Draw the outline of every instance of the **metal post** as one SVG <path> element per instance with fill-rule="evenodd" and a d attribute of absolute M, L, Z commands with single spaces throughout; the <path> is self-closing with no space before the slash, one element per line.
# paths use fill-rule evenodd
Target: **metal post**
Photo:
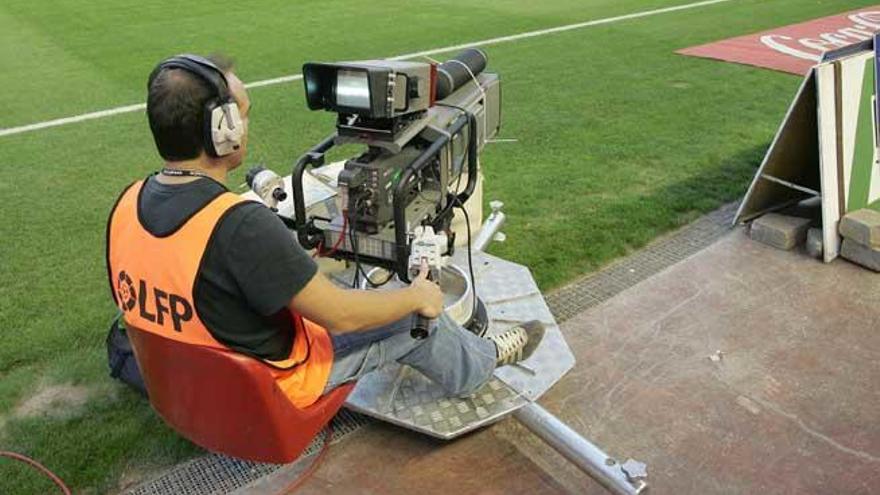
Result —
<path fill-rule="evenodd" d="M 472 244 L 473 251 L 483 251 L 496 236 L 506 220 L 506 216 L 501 210 L 504 204 L 500 201 L 491 201 L 490 206 L 492 212 L 483 224 Z"/>
<path fill-rule="evenodd" d="M 631 459 L 622 464 L 607 455 L 598 447 L 580 435 L 535 402 L 530 402 L 514 412 L 513 416 L 531 431 L 584 472 L 590 476 L 615 495 L 634 495 L 642 493 L 647 489 L 645 465 Z"/>

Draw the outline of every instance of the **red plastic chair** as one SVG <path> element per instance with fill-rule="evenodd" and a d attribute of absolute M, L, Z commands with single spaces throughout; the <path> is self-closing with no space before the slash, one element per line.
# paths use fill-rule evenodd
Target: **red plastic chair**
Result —
<path fill-rule="evenodd" d="M 340 408 L 355 384 L 345 385 L 320 398 L 316 403 L 305 409 L 294 407 L 277 386 L 267 366 L 259 361 L 238 353 L 185 344 L 128 326 L 127 331 L 153 407 L 165 421 L 184 437 L 205 449 L 248 460 L 273 463 L 288 463 L 296 459 Z"/>

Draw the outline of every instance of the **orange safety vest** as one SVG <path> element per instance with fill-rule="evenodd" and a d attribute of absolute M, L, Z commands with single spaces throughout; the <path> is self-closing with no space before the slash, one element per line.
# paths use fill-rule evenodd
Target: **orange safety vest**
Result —
<path fill-rule="evenodd" d="M 138 213 L 138 200 L 145 181 L 137 181 L 124 192 L 111 213 L 107 235 L 107 261 L 111 287 L 117 304 L 123 312 L 126 324 L 189 345 L 196 345 L 227 350 L 232 349 L 214 339 L 199 315 L 194 302 L 194 287 L 203 257 L 216 225 L 228 210 L 246 200 L 230 192 L 225 192 L 215 198 L 190 218 L 177 230 L 165 237 L 155 237 L 142 226 Z M 332 341 L 324 328 L 293 313 L 294 344 L 286 360 L 280 361 L 267 361 L 279 387 L 295 406 L 302 408 L 309 406 L 321 396 L 326 385 L 333 359 Z"/>

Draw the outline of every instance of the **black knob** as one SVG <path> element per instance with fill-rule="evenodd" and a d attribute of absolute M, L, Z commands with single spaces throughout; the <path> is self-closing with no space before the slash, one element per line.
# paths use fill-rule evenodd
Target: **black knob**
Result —
<path fill-rule="evenodd" d="M 428 337 L 428 331 L 430 324 L 430 320 L 424 316 L 418 315 L 415 325 L 411 330 L 411 337 L 415 339 L 420 340 L 424 339 Z"/>
<path fill-rule="evenodd" d="M 273 198 L 279 202 L 283 201 L 287 199 L 287 193 L 281 188 L 276 188 L 272 193 Z"/>

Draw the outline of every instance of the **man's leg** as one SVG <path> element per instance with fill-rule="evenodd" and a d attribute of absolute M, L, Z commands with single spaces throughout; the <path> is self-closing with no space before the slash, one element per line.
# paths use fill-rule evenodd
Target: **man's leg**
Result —
<path fill-rule="evenodd" d="M 383 350 L 388 344 L 379 344 L 392 337 L 405 334 L 408 336 L 414 320 L 410 315 L 400 320 L 378 328 L 365 331 L 340 334 L 331 334 L 334 350 L 334 359 L 325 389 L 325 393 L 344 383 L 357 380 L 365 374 L 376 369 L 380 366 L 394 360 L 384 358 L 388 354 Z M 410 337 L 411 343 L 402 338 L 396 347 L 408 344 L 413 348 L 422 343 Z"/>
<path fill-rule="evenodd" d="M 430 331 L 428 338 L 421 340 L 413 339 L 409 334 L 414 322 L 413 317 L 408 317 L 384 327 L 369 331 L 355 337 L 334 336 L 335 357 L 326 391 L 346 382 L 356 380 L 368 373 L 390 362 L 397 361 L 412 366 L 443 387 L 450 395 L 463 396 L 472 393 L 490 378 L 495 367 L 496 357 L 494 344 L 473 334 L 455 323 L 451 318 L 443 313 Z M 357 344 L 351 339 L 361 339 Z"/>
<path fill-rule="evenodd" d="M 401 333 L 408 333 L 412 328 L 414 320 L 410 315 L 399 320 L 386 325 L 365 331 L 351 332 L 339 334 L 331 334 L 334 350 L 334 354 L 336 358 L 342 357 L 362 348 L 368 347 L 371 344 L 388 338 Z"/>
<path fill-rule="evenodd" d="M 474 392 L 491 378 L 496 366 L 496 349 L 494 343 L 478 336 L 460 326 L 444 313 L 438 319 L 431 335 L 421 344 L 397 360 L 411 366 L 442 386 L 451 396 L 467 396 Z"/>

